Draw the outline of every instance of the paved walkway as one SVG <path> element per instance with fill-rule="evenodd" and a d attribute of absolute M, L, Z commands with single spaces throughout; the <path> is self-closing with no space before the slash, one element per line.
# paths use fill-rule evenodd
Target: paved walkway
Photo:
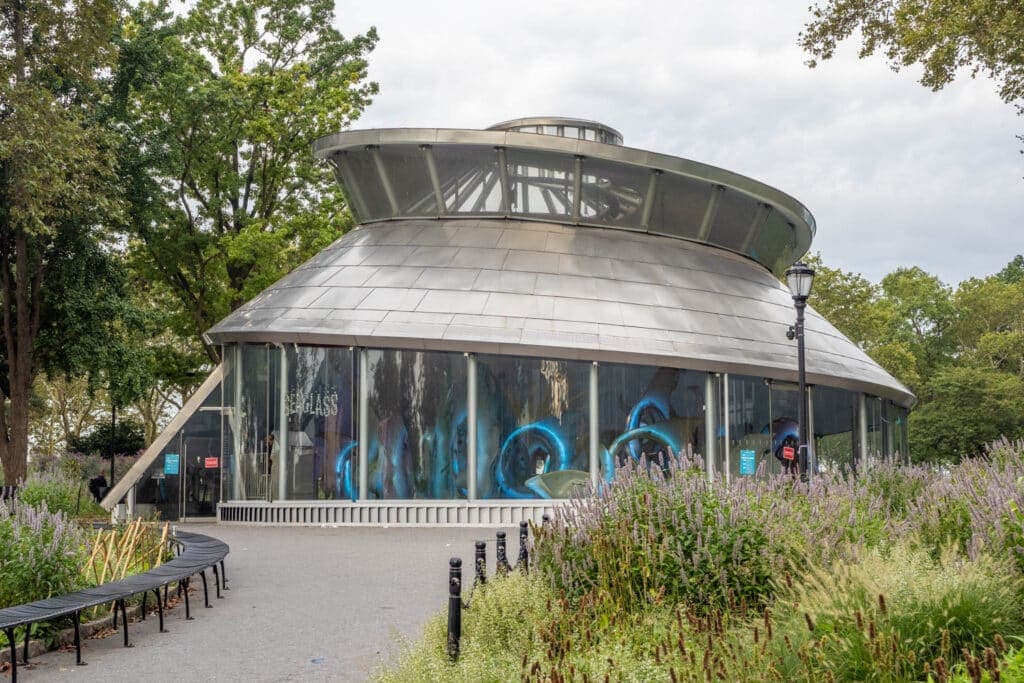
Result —
<path fill-rule="evenodd" d="M 223 539 L 232 549 L 226 561 L 229 591 L 208 610 L 202 607 L 201 582 L 194 581 L 200 592 L 192 602 L 194 621 L 185 622 L 183 605 L 164 616 L 169 633 L 159 634 L 156 616 L 130 624 L 131 649 L 123 649 L 120 632 L 108 638 L 84 641 L 85 667 L 74 667 L 74 653 L 50 653 L 36 659 L 34 669 L 19 672 L 24 683 L 58 680 L 134 681 L 231 680 L 264 681 L 302 680 L 363 681 L 378 667 L 399 633 L 414 638 L 428 617 L 446 606 L 448 557 L 458 554 L 471 572 L 474 540 L 493 540 L 495 529 L 341 528 L 266 528 L 189 524 L 188 529 Z M 517 530 L 509 529 L 511 560 L 518 551 Z M 489 541 L 489 558 L 493 572 L 494 546 Z"/>

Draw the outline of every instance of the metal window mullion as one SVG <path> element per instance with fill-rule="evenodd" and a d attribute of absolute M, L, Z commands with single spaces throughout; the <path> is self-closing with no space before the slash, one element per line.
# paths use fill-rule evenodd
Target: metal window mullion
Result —
<path fill-rule="evenodd" d="M 501 195 L 502 211 L 506 217 L 511 214 L 511 189 L 509 180 L 506 149 L 503 147 L 496 148 L 497 154 L 499 174 L 501 185 Z"/>
<path fill-rule="evenodd" d="M 420 148 L 424 155 L 430 181 L 435 197 L 437 216 L 443 216 L 447 210 L 441 186 L 438 172 L 431 145 L 421 145 Z"/>
<path fill-rule="evenodd" d="M 573 194 L 572 203 L 572 220 L 577 223 L 580 219 L 581 210 L 582 180 L 582 156 L 577 155 L 574 160 Z"/>
<path fill-rule="evenodd" d="M 590 367 L 589 398 L 589 469 L 592 486 L 596 487 L 600 481 L 599 463 L 599 365 L 595 360 Z"/>
<path fill-rule="evenodd" d="M 284 501 L 287 497 L 287 468 L 286 464 L 288 451 L 288 433 L 289 429 L 287 412 L 287 355 L 283 346 L 279 346 L 280 362 L 278 394 L 279 426 L 279 445 L 278 458 L 279 462 L 278 481 L 278 499 Z"/>
<path fill-rule="evenodd" d="M 713 476 L 715 452 L 714 436 L 715 432 L 715 414 L 714 375 L 706 372 L 705 379 L 705 461 L 706 478 L 709 483 L 713 481 Z"/>
<path fill-rule="evenodd" d="M 724 466 L 726 483 L 731 482 L 731 445 L 730 422 L 730 408 L 729 377 L 728 373 L 723 373 L 722 378 L 724 441 L 723 449 L 724 451 Z"/>
<path fill-rule="evenodd" d="M 467 456 L 467 499 L 473 501 L 477 499 L 478 493 L 477 469 L 478 465 L 477 438 L 477 377 L 476 358 L 474 354 L 466 353 L 467 365 L 467 439 L 468 443 Z"/>
<path fill-rule="evenodd" d="M 368 498 L 368 489 L 369 421 L 368 417 L 369 403 L 369 373 L 368 350 L 364 348 L 359 350 L 359 358 L 358 435 L 359 487 L 359 500 L 364 501 Z"/>
<path fill-rule="evenodd" d="M 865 394 L 859 392 L 858 397 L 858 429 L 860 445 L 859 454 L 861 462 L 861 466 L 863 473 L 869 471 L 870 467 L 868 456 L 867 429 L 867 423 L 866 400 Z"/>
<path fill-rule="evenodd" d="M 233 498 L 237 500 L 247 499 L 248 495 L 243 477 L 240 456 L 245 451 L 244 444 L 244 436 L 242 432 L 241 406 L 242 386 L 241 376 L 242 370 L 242 346 L 235 343 L 232 348 L 235 362 L 234 367 L 233 389 L 234 401 L 232 408 L 231 416 L 233 435 L 233 445 L 234 451 L 232 461 L 233 478 L 232 487 Z"/>
<path fill-rule="evenodd" d="M 392 211 L 392 216 L 396 216 L 400 214 L 398 202 L 388 175 L 380 149 L 376 146 L 371 146 L 370 149 L 373 157 L 380 181 Z"/>
<path fill-rule="evenodd" d="M 721 197 L 725 190 L 723 186 L 719 185 L 715 185 L 712 189 L 711 195 L 708 201 L 698 234 L 698 240 L 702 241 L 707 240 L 710 234 L 712 225 L 716 216 Z"/>
<path fill-rule="evenodd" d="M 642 210 L 641 227 L 646 230 L 649 227 L 654 205 L 654 200 L 657 191 L 658 181 L 661 171 L 657 169 L 651 169 L 647 190 Z"/>

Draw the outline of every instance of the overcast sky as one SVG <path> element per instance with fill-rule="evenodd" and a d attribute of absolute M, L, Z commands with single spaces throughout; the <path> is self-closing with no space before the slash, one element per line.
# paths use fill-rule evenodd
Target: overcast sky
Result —
<path fill-rule="evenodd" d="M 381 41 L 370 57 L 370 74 L 382 90 L 356 127 L 485 127 L 503 120 L 531 115 L 560 115 L 594 119 L 620 130 L 627 145 L 697 160 L 748 175 L 793 195 L 812 211 L 819 227 L 811 251 L 820 251 L 828 264 L 861 273 L 875 281 L 897 267 L 917 265 L 951 283 L 995 272 L 1024 248 L 1024 157 L 1015 135 L 1024 131 L 1024 118 L 998 99 L 992 81 L 965 77 L 936 94 L 918 84 L 919 69 L 893 73 L 881 59 L 857 60 L 858 42 L 845 43 L 838 57 L 812 70 L 795 41 L 807 17 L 807 0 L 714 0 L 634 3 L 545 1 L 540 3 L 452 2 L 339 2 L 337 25 L 347 36 L 377 26 Z"/>

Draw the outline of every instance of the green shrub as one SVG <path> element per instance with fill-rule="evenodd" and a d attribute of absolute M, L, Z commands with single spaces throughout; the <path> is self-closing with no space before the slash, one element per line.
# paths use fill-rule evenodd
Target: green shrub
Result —
<path fill-rule="evenodd" d="M 446 655 L 447 613 L 436 614 L 424 627 L 423 635 L 415 644 L 403 643 L 393 669 L 378 673 L 380 681 L 400 683 L 447 681 L 462 681 L 478 683 L 518 680 L 524 658 L 542 648 L 541 625 L 549 619 L 557 616 L 558 605 L 553 603 L 549 586 L 536 574 L 526 577 L 514 573 L 505 578 L 495 578 L 469 595 L 470 608 L 463 611 L 463 635 L 460 659 L 453 664 Z"/>
<path fill-rule="evenodd" d="M 49 512 L 45 501 L 37 508 L 20 501 L 6 504 L 0 500 L 0 608 L 37 600 L 75 590 L 85 545 L 84 533 L 61 512 Z"/>
<path fill-rule="evenodd" d="M 39 507 L 44 501 L 51 512 L 60 512 L 70 517 L 90 518 L 107 516 L 109 514 L 95 502 L 90 493 L 84 480 L 71 478 L 58 471 L 46 473 L 42 472 L 30 474 L 18 491 L 18 499 L 25 504 Z"/>
<path fill-rule="evenodd" d="M 971 562 L 950 548 L 938 561 L 927 551 L 900 544 L 890 549 L 868 549 L 858 561 L 836 563 L 828 569 L 813 568 L 781 593 L 777 629 L 784 639 L 773 641 L 784 672 L 793 677 L 809 666 L 818 678 L 828 672 L 838 680 L 922 679 L 940 657 L 948 666 L 964 658 L 963 652 L 978 653 L 994 645 L 1002 634 L 1019 634 L 1024 628 L 1024 606 L 1020 579 L 1013 574 L 1007 561 L 981 556 Z"/>

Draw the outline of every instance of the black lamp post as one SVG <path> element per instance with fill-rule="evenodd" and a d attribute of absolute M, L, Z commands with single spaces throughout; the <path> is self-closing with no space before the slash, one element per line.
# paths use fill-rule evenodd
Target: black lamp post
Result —
<path fill-rule="evenodd" d="M 802 477 L 807 477 L 809 472 L 808 437 L 808 406 L 806 382 L 804 328 L 804 309 L 812 288 L 815 270 L 802 261 L 798 261 L 786 271 L 787 283 L 794 301 L 797 314 L 796 325 L 790 328 L 788 335 L 790 339 L 796 338 L 798 346 L 798 362 L 799 406 L 798 420 L 799 428 L 799 467 Z"/>

